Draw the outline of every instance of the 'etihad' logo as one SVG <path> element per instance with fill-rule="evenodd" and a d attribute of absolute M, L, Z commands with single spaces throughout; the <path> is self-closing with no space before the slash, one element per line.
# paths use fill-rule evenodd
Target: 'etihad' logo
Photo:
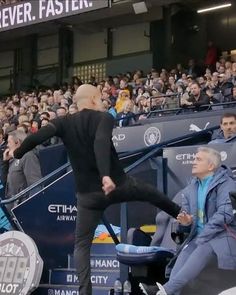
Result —
<path fill-rule="evenodd" d="M 76 213 L 77 211 L 77 210 L 76 206 L 71 205 L 55 204 L 51 204 L 48 206 L 48 210 L 50 213 L 63 214 L 69 214 Z"/>
<path fill-rule="evenodd" d="M 125 134 L 115 134 L 117 135 L 113 135 L 112 140 L 115 141 L 124 141 L 126 137 Z"/>
<path fill-rule="evenodd" d="M 54 204 L 50 204 L 48 207 L 48 211 L 52 214 L 56 214 L 56 220 L 65 222 L 74 221 L 76 220 L 77 211 L 77 207 L 74 205 L 55 204 Z"/>
<path fill-rule="evenodd" d="M 186 154 L 182 153 L 184 154 L 178 154 L 176 155 L 176 159 L 177 161 L 181 161 L 183 165 L 192 164 L 193 164 L 193 162 L 195 158 L 196 154 L 194 153 L 184 153 Z"/>

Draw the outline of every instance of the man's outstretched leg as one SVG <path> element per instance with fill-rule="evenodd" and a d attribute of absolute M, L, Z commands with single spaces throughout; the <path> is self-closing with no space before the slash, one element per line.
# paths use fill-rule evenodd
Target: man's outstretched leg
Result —
<path fill-rule="evenodd" d="M 181 208 L 179 205 L 172 201 L 164 194 L 153 186 L 137 179 L 129 176 L 127 176 L 127 180 L 123 185 L 119 186 L 112 192 L 108 195 L 111 203 L 128 202 L 133 201 L 137 201 L 148 202 L 162 210 L 173 217 L 176 218 L 180 212 Z"/>
<path fill-rule="evenodd" d="M 74 253 L 75 265 L 78 273 L 79 285 L 79 295 L 92 295 L 91 273 L 90 264 L 90 250 L 92 242 L 94 236 L 94 232 L 102 216 L 103 211 L 99 210 L 91 210 L 78 206 L 77 219 L 76 223 L 75 240 L 75 246 Z"/>

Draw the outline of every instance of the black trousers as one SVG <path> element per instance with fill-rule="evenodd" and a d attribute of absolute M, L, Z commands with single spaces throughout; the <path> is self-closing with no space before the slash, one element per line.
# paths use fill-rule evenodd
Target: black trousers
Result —
<path fill-rule="evenodd" d="M 92 287 L 90 279 L 90 250 L 95 230 L 100 221 L 104 211 L 109 205 L 117 203 L 135 201 L 143 201 L 148 202 L 159 208 L 175 218 L 179 214 L 180 206 L 168 199 L 165 195 L 152 186 L 134 178 L 128 176 L 124 184 L 118 187 L 108 195 L 106 195 L 102 192 L 96 192 L 79 195 L 77 205 L 78 210 L 77 215 L 75 237 L 75 242 L 74 257 L 79 279 L 79 291 L 80 295 L 92 295 Z"/>

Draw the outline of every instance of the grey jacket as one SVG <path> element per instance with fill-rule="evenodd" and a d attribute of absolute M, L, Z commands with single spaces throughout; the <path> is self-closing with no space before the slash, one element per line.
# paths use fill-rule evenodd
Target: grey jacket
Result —
<path fill-rule="evenodd" d="M 42 178 L 39 160 L 38 158 L 33 151 L 31 151 L 27 153 L 20 159 L 13 159 L 9 161 L 9 168 L 7 178 L 6 190 L 5 194 L 6 198 L 8 198 L 18 193 L 35 182 Z"/>
<path fill-rule="evenodd" d="M 209 243 L 217 256 L 219 268 L 226 269 L 236 269 L 236 221 L 234 217 L 232 205 L 229 196 L 229 191 L 236 191 L 236 183 L 232 178 L 232 173 L 227 167 L 221 166 L 216 172 L 208 188 L 205 206 L 205 212 L 204 216 L 205 224 L 204 228 L 201 233 L 197 235 L 197 198 L 198 186 L 196 177 L 182 192 L 182 209 L 193 215 L 193 223 L 191 227 L 189 236 L 182 246 L 182 247 L 195 237 L 197 244 Z"/>

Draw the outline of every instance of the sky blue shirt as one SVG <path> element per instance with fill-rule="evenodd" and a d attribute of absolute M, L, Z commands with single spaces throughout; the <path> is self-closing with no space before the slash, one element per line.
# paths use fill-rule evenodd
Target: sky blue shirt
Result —
<path fill-rule="evenodd" d="M 210 175 L 201 180 L 198 180 L 198 211 L 197 228 L 198 234 L 201 232 L 204 227 L 204 222 L 205 206 L 207 191 L 209 187 L 209 185 L 213 177 L 213 175 Z"/>
<path fill-rule="evenodd" d="M 115 119 L 117 114 L 114 108 L 112 106 L 108 111 Z"/>

